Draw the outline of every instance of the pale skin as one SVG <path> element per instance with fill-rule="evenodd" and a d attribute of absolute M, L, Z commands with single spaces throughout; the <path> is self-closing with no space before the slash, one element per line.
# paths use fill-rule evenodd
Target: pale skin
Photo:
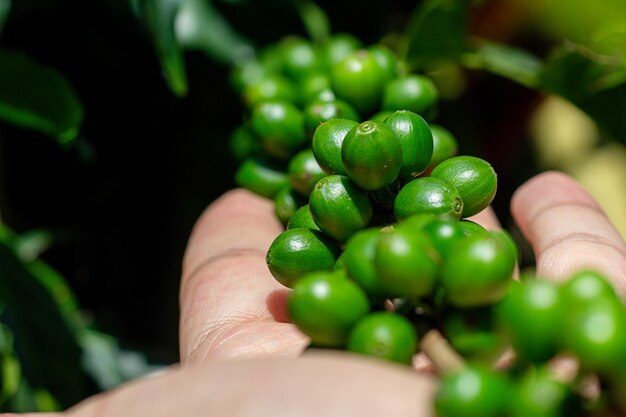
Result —
<path fill-rule="evenodd" d="M 199 219 L 192 233 L 184 260 L 180 296 L 181 309 L 180 328 L 181 364 L 156 377 L 143 379 L 89 399 L 62 414 L 27 414 L 22 416 L 118 417 L 225 416 L 233 417 L 254 416 L 344 417 L 372 415 L 383 417 L 408 416 L 426 417 L 433 415 L 430 404 L 436 388 L 435 378 L 410 369 L 340 353 L 301 353 L 308 341 L 287 320 L 285 299 L 289 291 L 276 282 L 268 271 L 264 261 L 265 252 L 282 227 L 273 216 L 272 203 L 240 189 L 225 194 L 210 206 Z M 621 298 L 626 300 L 626 245 L 594 200 L 571 179 L 560 173 L 545 173 L 530 180 L 517 191 L 511 203 L 513 217 L 536 253 L 538 276 L 558 281 L 564 280 L 573 272 L 582 268 L 596 269 L 608 276 Z M 474 218 L 488 228 L 497 228 L 499 223 L 491 211 L 487 210 Z"/>

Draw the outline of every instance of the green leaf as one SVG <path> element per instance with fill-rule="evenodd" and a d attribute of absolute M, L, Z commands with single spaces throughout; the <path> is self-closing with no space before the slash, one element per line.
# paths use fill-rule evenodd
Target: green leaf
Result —
<path fill-rule="evenodd" d="M 182 50 L 177 41 L 175 31 L 175 20 L 178 12 L 184 0 L 140 0 L 140 8 L 143 19 L 151 34 L 154 45 L 160 59 L 162 67 L 165 73 L 165 77 L 172 92 L 178 96 L 185 96 L 187 92 L 187 81 L 185 71 L 185 64 Z"/>
<path fill-rule="evenodd" d="M 306 30 L 312 40 L 317 43 L 321 43 L 327 39 L 330 34 L 330 22 L 328 17 L 322 8 L 321 8 L 314 2 L 310 0 L 298 0 L 295 4 L 300 15 Z"/>
<path fill-rule="evenodd" d="M 36 400 L 43 407 L 53 406 L 57 401 L 61 407 L 67 407 L 74 404 L 91 392 L 91 383 L 82 371 L 81 362 L 82 351 L 76 341 L 75 331 L 67 320 L 64 313 L 57 303 L 55 297 L 45 285 L 25 267 L 9 246 L 2 242 L 0 246 L 0 303 L 5 306 L 0 319 L 12 328 L 15 336 L 15 350 L 23 367 L 23 374 L 36 394 Z"/>
<path fill-rule="evenodd" d="M 75 139 L 83 120 L 83 108 L 68 81 L 55 69 L 36 63 L 23 53 L 0 49 L 0 114 L 0 118 L 11 123 L 55 136 L 61 144 L 67 144 Z"/>
<path fill-rule="evenodd" d="M 185 0 L 182 5 L 176 18 L 175 27 L 176 36 L 180 45 L 187 49 L 194 49 L 202 51 L 210 57 L 218 61 L 231 64 L 252 55 L 253 50 L 250 42 L 234 30 L 229 23 L 212 5 L 209 0 Z"/>
<path fill-rule="evenodd" d="M 626 141 L 626 124 L 623 114 L 623 110 L 626 106 L 626 63 L 622 56 L 611 56 L 600 54 L 585 47 L 570 42 L 566 42 L 552 54 L 546 63 L 540 77 L 540 88 L 546 92 L 560 95 L 569 100 L 591 116 L 607 135 L 622 142 Z"/>
<path fill-rule="evenodd" d="M 425 0 L 415 11 L 409 21 L 405 37 L 408 43 L 405 54 L 407 60 L 411 65 L 420 66 L 431 61 L 456 59 L 470 50 L 466 43 L 466 35 L 468 0 Z"/>
<path fill-rule="evenodd" d="M 3 28 L 10 11 L 11 7 L 11 0 L 0 0 L 0 35 L 1 35 Z"/>
<path fill-rule="evenodd" d="M 21 382 L 21 368 L 18 360 L 14 353 L 13 344 L 13 334 L 10 328 L 0 322 L 0 406 L 17 393 Z"/>
<path fill-rule="evenodd" d="M 53 241 L 53 237 L 51 231 L 40 229 L 35 229 L 24 233 L 21 235 L 15 244 L 14 248 L 19 258 L 26 262 L 32 261 L 36 259 L 52 245 Z"/>
<path fill-rule="evenodd" d="M 538 86 L 542 67 L 542 61 L 537 57 L 524 50 L 505 45 L 488 42 L 481 42 L 476 51 L 463 57 L 462 61 L 465 66 L 474 69 L 482 69 L 509 79 L 523 85 L 533 88 Z"/>
<path fill-rule="evenodd" d="M 98 385 L 100 389 L 105 390 L 111 389 L 122 383 L 144 375 L 158 368 L 149 365 L 144 356 L 137 352 L 120 349 L 116 339 L 108 335 L 89 329 L 83 329 L 80 333 L 79 341 L 84 351 L 83 362 L 84 367 Z"/>

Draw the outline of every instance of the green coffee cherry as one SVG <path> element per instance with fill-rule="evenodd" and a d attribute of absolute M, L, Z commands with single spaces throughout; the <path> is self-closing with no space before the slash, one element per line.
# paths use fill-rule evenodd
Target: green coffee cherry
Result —
<path fill-rule="evenodd" d="M 312 142 L 312 147 L 314 155 L 321 169 L 329 175 L 334 174 L 347 175 L 341 159 L 341 149 L 343 141 L 349 131 L 359 124 L 355 121 L 343 119 L 333 119 L 321 124 L 315 131 Z"/>
<path fill-rule="evenodd" d="M 396 179 L 400 171 L 402 162 L 402 145 L 396 134 L 386 125 L 370 121 L 366 121 L 350 130 L 343 141 L 341 149 L 341 157 L 343 165 L 348 175 L 357 185 L 366 190 L 375 190 L 385 187 Z"/>
<path fill-rule="evenodd" d="M 462 230 L 458 226 L 458 221 L 451 219 L 443 219 L 437 218 L 424 225 L 423 230 L 428 236 L 432 244 L 444 260 L 447 259 L 452 253 L 453 247 L 457 242 L 465 237 Z"/>
<path fill-rule="evenodd" d="M 318 231 L 320 231 L 319 227 L 315 223 L 310 212 L 309 205 L 307 204 L 298 208 L 289 219 L 287 226 L 287 230 L 297 228 L 306 228 Z"/>
<path fill-rule="evenodd" d="M 562 382 L 557 381 L 550 373 L 547 369 L 539 368 L 527 372 L 515 386 L 508 409 L 510 417 L 526 417 L 530 416 L 539 417 L 582 417 L 584 414 L 580 402 L 568 386 Z"/>
<path fill-rule="evenodd" d="M 412 75 L 389 81 L 385 86 L 383 96 L 383 109 L 392 111 L 401 110 L 408 110 L 423 116 L 428 116 L 433 110 L 438 100 L 438 93 L 436 87 L 429 78 L 418 75 Z"/>
<path fill-rule="evenodd" d="M 306 137 L 304 127 L 303 115 L 295 106 L 287 102 L 275 101 L 261 103 L 253 109 L 251 117 L 251 126 L 252 130 L 260 139 L 262 146 L 268 154 L 281 159 L 286 159 L 297 152 L 300 148 L 306 144 Z"/>
<path fill-rule="evenodd" d="M 360 119 L 358 113 L 346 102 L 339 100 L 327 102 L 319 101 L 314 102 L 307 106 L 304 112 L 305 120 L 305 126 L 308 136 L 312 137 L 316 129 L 324 122 L 334 119 L 345 119 L 359 121 Z"/>
<path fill-rule="evenodd" d="M 469 366 L 460 371 L 444 375 L 434 403 L 436 415 L 440 417 L 498 417 L 504 414 L 509 407 L 510 384 L 504 376 L 496 372 L 477 366 Z"/>
<path fill-rule="evenodd" d="M 243 93 L 243 100 L 247 107 L 253 107 L 264 102 L 271 101 L 278 101 L 295 102 L 297 95 L 294 85 L 290 81 L 283 77 L 278 75 L 271 75 L 247 86 Z"/>
<path fill-rule="evenodd" d="M 336 34 L 326 40 L 322 47 L 322 54 L 329 68 L 331 68 L 351 54 L 362 48 L 362 42 L 350 34 L 342 33 L 340 34 Z"/>
<path fill-rule="evenodd" d="M 499 320 L 509 337 L 518 355 L 534 363 L 541 363 L 553 357 L 559 349 L 559 340 L 565 307 L 559 295 L 559 290 L 554 284 L 544 280 L 528 280 L 520 284 L 513 285 L 498 309 Z"/>
<path fill-rule="evenodd" d="M 335 242 L 323 233 L 306 228 L 297 228 L 287 230 L 279 235 L 272 243 L 266 255 L 266 262 L 272 275 L 284 286 L 291 287 L 299 278 L 308 273 L 323 270 L 331 271 L 340 252 Z"/>
<path fill-rule="evenodd" d="M 235 174 L 235 181 L 239 187 L 243 187 L 255 193 L 264 197 L 273 198 L 280 190 L 289 185 L 288 177 L 279 167 L 272 163 L 259 158 L 248 158 L 240 165 Z"/>
<path fill-rule="evenodd" d="M 260 148 L 259 144 L 247 125 L 244 125 L 237 128 L 231 135 L 229 144 L 231 152 L 236 161 L 241 162 L 247 158 L 250 157 L 259 152 Z"/>
<path fill-rule="evenodd" d="M 386 74 L 380 66 L 373 54 L 365 50 L 359 50 L 349 55 L 334 66 L 332 70 L 332 85 L 337 97 L 350 103 L 362 114 L 367 113 L 375 109 L 380 101 L 385 81 Z"/>
<path fill-rule="evenodd" d="M 326 234 L 339 241 L 345 241 L 357 231 L 368 226 L 372 218 L 373 210 L 370 200 L 366 193 L 355 185 L 348 177 L 337 175 L 330 175 L 319 181 L 315 186 L 311 194 L 309 204 L 315 222 Z"/>
<path fill-rule="evenodd" d="M 446 337 L 454 349 L 465 358 L 470 361 L 479 361 L 486 364 L 492 364 L 502 355 L 507 346 L 506 339 L 498 328 L 497 320 L 493 306 L 489 306 L 471 309 L 452 309 L 446 312 L 444 319 L 443 328 Z"/>
<path fill-rule="evenodd" d="M 339 271 L 332 272 L 319 272 L 310 274 L 304 277 L 295 284 L 293 290 L 288 299 L 288 307 L 291 320 L 303 333 L 310 337 L 313 344 L 324 347 L 342 347 L 345 343 L 351 330 L 358 321 L 369 312 L 369 303 L 367 297 L 361 288 L 347 278 Z"/>
<path fill-rule="evenodd" d="M 299 80 L 298 85 L 298 89 L 300 96 L 300 100 L 298 100 L 302 105 L 306 106 L 313 102 L 319 101 L 324 102 L 336 100 L 331 88 L 331 83 L 330 76 L 325 73 L 313 73 L 307 75 Z"/>
<path fill-rule="evenodd" d="M 456 226 L 462 231 L 463 235 L 467 237 L 476 236 L 484 236 L 488 234 L 488 232 L 485 228 L 478 224 L 472 221 L 468 220 L 460 220 Z"/>
<path fill-rule="evenodd" d="M 374 228 L 357 231 L 347 242 L 343 254 L 344 262 L 344 266 L 347 275 L 366 291 L 368 295 L 375 296 L 385 296 L 386 294 L 379 282 L 376 271 L 374 261 L 376 253 L 376 249 L 380 235 L 380 231 Z"/>
<path fill-rule="evenodd" d="M 412 230 L 398 226 L 395 230 L 383 233 L 380 237 L 376 247 L 375 262 L 376 273 L 381 287 L 385 292 L 393 296 L 423 297 L 431 294 L 435 285 L 438 269 L 439 256 L 424 233 L 416 233 Z"/>
<path fill-rule="evenodd" d="M 483 306 L 500 301 L 505 295 L 510 284 L 515 265 L 515 258 L 506 249 L 501 241 L 490 236 L 476 236 L 466 238 L 458 242 L 452 249 L 445 263 L 441 274 L 442 284 L 445 289 L 448 300 L 452 305 L 463 308 Z"/>
<path fill-rule="evenodd" d="M 309 42 L 304 39 L 296 37 L 289 37 L 282 40 L 279 46 L 279 50 L 283 64 L 283 71 L 292 79 L 299 79 L 304 77 L 309 74 L 321 71 L 323 68 L 323 61 L 318 50 Z"/>
<path fill-rule="evenodd" d="M 368 315 L 362 318 L 351 331 L 347 344 L 348 351 L 403 364 L 410 365 L 414 354 L 417 349 L 417 335 L 412 323 L 404 317 L 396 314 L 382 312 Z"/>
<path fill-rule="evenodd" d="M 453 185 L 445 181 L 436 178 L 428 177 L 424 177 L 415 179 L 408 183 L 401 189 L 396 198 L 394 204 L 394 214 L 398 220 L 402 220 L 412 215 L 422 213 L 437 215 L 446 215 L 452 218 L 459 219 L 463 210 L 463 202 L 460 197 L 459 193 Z"/>
<path fill-rule="evenodd" d="M 367 49 L 373 56 L 383 71 L 384 75 L 385 81 L 391 80 L 397 77 L 398 73 L 398 60 L 395 54 L 389 49 L 383 45 L 377 44 L 372 46 L 367 48 Z"/>
<path fill-rule="evenodd" d="M 435 167 L 445 160 L 455 156 L 458 150 L 458 143 L 452 134 L 446 129 L 437 125 L 431 124 L 430 127 L 432 133 L 433 145 L 433 152 L 430 164 L 431 169 Z"/>
<path fill-rule="evenodd" d="M 397 111 L 392 114 L 386 119 L 384 123 L 391 128 L 400 140 L 402 147 L 402 163 L 399 175 L 403 178 L 412 178 L 416 177 L 424 171 L 429 165 L 433 151 L 433 139 L 431 131 L 425 120 L 416 114 L 409 111 Z"/>
<path fill-rule="evenodd" d="M 286 225 L 290 218 L 304 202 L 301 196 L 291 187 L 287 186 L 278 192 L 274 197 L 274 209 L 276 215 L 283 225 Z"/>
<path fill-rule="evenodd" d="M 326 176 L 319 166 L 315 158 L 311 149 L 307 149 L 298 153 L 290 160 L 287 171 L 289 181 L 294 190 L 295 190 L 302 195 L 308 197 L 317 182 Z"/>
<path fill-rule="evenodd" d="M 431 177 L 440 179 L 448 182 L 454 185 L 457 189 L 464 204 L 463 208 L 462 217 L 470 217 L 487 208 L 495 196 L 497 185 L 497 175 L 489 163 L 479 158 L 468 156 L 458 156 L 446 160 L 433 169 L 431 173 Z"/>
<path fill-rule="evenodd" d="M 611 376 L 620 370 L 618 365 L 624 363 L 624 352 L 626 352 L 626 316 L 623 305 L 617 300 L 611 297 L 603 297 L 594 302 L 583 302 L 567 310 L 562 328 L 561 336 L 564 349 L 575 354 L 579 359 L 581 366 L 584 370 L 594 371 L 606 376 Z"/>

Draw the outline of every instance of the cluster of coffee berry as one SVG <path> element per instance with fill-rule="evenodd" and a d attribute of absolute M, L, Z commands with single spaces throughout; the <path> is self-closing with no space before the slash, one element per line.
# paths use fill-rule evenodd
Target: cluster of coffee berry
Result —
<path fill-rule="evenodd" d="M 234 69 L 233 80 L 247 108 L 244 124 L 232 135 L 231 146 L 241 164 L 235 176 L 238 184 L 275 201 L 276 215 L 287 227 L 270 246 L 266 260 L 271 273 L 282 284 L 293 289 L 288 302 L 291 321 L 311 339 L 311 347 L 341 349 L 409 365 L 421 349 L 444 376 L 434 406 L 439 416 L 571 416 L 625 400 L 613 394 L 626 386 L 626 312 L 605 279 L 592 272 L 579 273 L 561 288 L 542 280 L 513 281 L 519 251 L 506 231 L 489 231 L 467 219 L 487 208 L 495 196 L 498 178 L 489 163 L 473 156 L 456 156 L 457 142 L 447 130 L 431 123 L 437 112 L 437 89 L 426 76 L 406 73 L 405 67 L 391 51 L 380 44 L 366 48 L 350 35 L 335 35 L 319 46 L 297 36 L 285 38 Z M 508 355 L 516 358 L 507 365 L 508 373 L 492 369 Z M 553 365 L 555 357 L 570 367 L 563 373 Z"/>

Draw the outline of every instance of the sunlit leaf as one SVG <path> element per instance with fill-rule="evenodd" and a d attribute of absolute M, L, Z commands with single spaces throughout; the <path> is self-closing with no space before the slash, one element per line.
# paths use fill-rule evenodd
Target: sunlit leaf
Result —
<path fill-rule="evenodd" d="M 456 59 L 469 50 L 466 44 L 466 33 L 468 0 L 425 0 L 415 11 L 409 22 L 406 33 L 407 42 L 406 55 L 408 62 L 414 65 L 421 65 L 426 62 L 437 60 Z"/>
<path fill-rule="evenodd" d="M 54 136 L 63 144 L 70 142 L 75 139 L 83 120 L 83 109 L 74 91 L 67 80 L 55 69 L 34 62 L 24 53 L 0 49 L 0 119 L 24 127 L 40 131 Z"/>
<path fill-rule="evenodd" d="M 181 48 L 178 43 L 175 32 L 175 21 L 179 10 L 184 0 L 140 0 L 140 9 L 143 20 L 151 33 L 153 42 L 160 59 L 163 70 L 170 89 L 178 96 L 185 96 L 187 92 L 187 83 L 183 53 Z"/>
<path fill-rule="evenodd" d="M 469 54 L 464 57 L 463 62 L 467 67 L 485 70 L 509 79 L 528 87 L 537 87 L 538 85 L 542 67 L 542 61 L 535 56 L 524 50 L 505 45 L 488 42 L 482 42 L 478 47 L 474 53 Z"/>
<path fill-rule="evenodd" d="M 298 0 L 295 4 L 310 38 L 317 43 L 322 43 L 330 34 L 330 21 L 324 10 L 319 7 L 316 3 L 310 0 Z"/>
<path fill-rule="evenodd" d="M 185 0 L 182 5 L 176 18 L 175 27 L 176 36 L 181 46 L 187 49 L 194 49 L 201 50 L 213 59 L 226 63 L 232 63 L 236 62 L 252 53 L 250 42 L 234 30 L 229 23 L 212 5 L 209 0 Z"/>
<path fill-rule="evenodd" d="M 10 11 L 11 5 L 11 0 L 0 0 L 0 36 L 3 28 Z"/>
<path fill-rule="evenodd" d="M 12 328 L 15 336 L 15 350 L 23 367 L 23 373 L 36 395 L 36 400 L 42 407 L 58 402 L 60 406 L 65 407 L 72 405 L 90 393 L 91 383 L 81 370 L 81 350 L 75 339 L 74 330 L 48 288 L 26 268 L 6 244 L 0 242 L 0 303 L 4 305 L 1 320 Z"/>

